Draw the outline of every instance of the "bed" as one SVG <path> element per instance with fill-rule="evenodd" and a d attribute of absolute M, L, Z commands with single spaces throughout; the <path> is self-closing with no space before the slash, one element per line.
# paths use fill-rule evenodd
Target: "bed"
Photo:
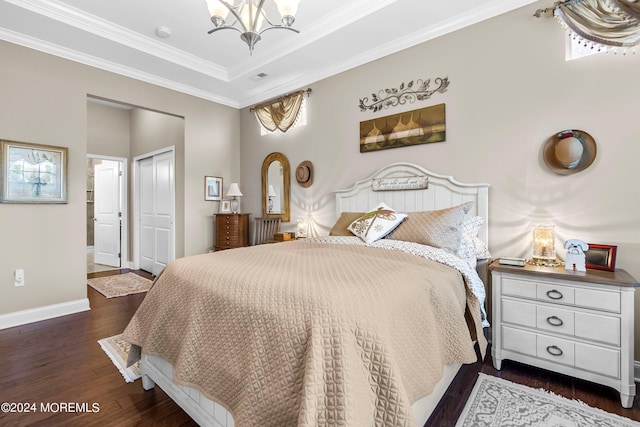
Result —
<path fill-rule="evenodd" d="M 465 221 L 475 219 L 472 244 L 487 246 L 488 184 L 465 184 L 410 163 L 393 163 L 347 189 L 336 191 L 336 223 L 330 236 L 232 250 L 178 259 L 162 272 L 125 331 L 125 337 L 133 344 L 130 361 L 136 359 L 136 350 L 140 351 L 143 388 L 147 390 L 157 384 L 200 425 L 214 426 L 289 425 L 383 425 L 422 426 L 462 364 L 477 361 L 476 343 L 483 358 L 486 344 L 481 328 L 487 324 L 483 309 L 484 286 L 471 261 L 456 252 L 404 240 L 408 224 L 415 224 L 422 213 L 453 212 Z M 368 212 L 375 207 L 382 218 L 399 220 L 387 237 L 369 243 L 341 230 L 340 220 Z M 379 228 L 370 222 L 369 231 Z"/>

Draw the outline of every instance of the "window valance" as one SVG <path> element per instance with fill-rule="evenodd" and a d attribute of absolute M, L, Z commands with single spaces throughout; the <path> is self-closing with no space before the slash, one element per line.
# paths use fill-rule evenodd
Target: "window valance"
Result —
<path fill-rule="evenodd" d="M 640 0 L 611 0 L 613 4 L 636 18 L 640 18 Z"/>
<path fill-rule="evenodd" d="M 615 47 L 632 47 L 640 44 L 640 0 L 569 0 L 556 2 L 553 8 L 537 10 L 535 16 L 540 17 L 545 13 L 552 10 L 555 17 L 571 32 L 585 41 L 594 44 Z"/>
<path fill-rule="evenodd" d="M 255 112 L 257 118 L 264 128 L 271 132 L 278 130 L 284 133 L 294 125 L 299 115 L 305 92 L 310 93 L 311 89 L 298 91 L 252 107 L 249 110 Z"/>

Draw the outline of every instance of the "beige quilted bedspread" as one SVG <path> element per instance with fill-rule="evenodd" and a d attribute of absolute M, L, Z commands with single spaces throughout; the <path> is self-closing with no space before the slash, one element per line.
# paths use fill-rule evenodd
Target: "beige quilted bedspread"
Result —
<path fill-rule="evenodd" d="M 149 354 L 162 357 L 174 365 L 174 382 L 197 387 L 209 398 L 222 404 L 232 413 L 236 426 L 415 426 L 410 404 L 429 393 L 439 379 L 446 363 L 470 363 L 477 360 L 472 341 L 481 330 L 479 326 L 468 328 L 465 310 L 470 303 L 473 320 L 468 323 L 480 325 L 478 302 L 463 283 L 460 273 L 449 267 L 407 253 L 363 246 L 319 244 L 303 240 L 224 251 L 179 259 L 168 266 L 159 277 L 124 332 L 125 338 Z"/>

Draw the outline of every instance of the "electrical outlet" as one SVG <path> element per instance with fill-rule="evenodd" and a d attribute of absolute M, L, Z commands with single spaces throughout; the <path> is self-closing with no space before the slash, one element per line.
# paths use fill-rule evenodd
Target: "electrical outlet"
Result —
<path fill-rule="evenodd" d="M 25 274 L 23 269 L 16 269 L 15 272 L 14 277 L 15 275 L 15 281 L 14 285 L 15 287 L 24 286 L 25 282 Z"/>

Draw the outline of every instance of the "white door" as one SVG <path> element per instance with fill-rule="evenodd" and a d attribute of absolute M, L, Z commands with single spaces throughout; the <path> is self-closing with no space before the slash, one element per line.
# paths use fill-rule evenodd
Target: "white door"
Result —
<path fill-rule="evenodd" d="M 104 161 L 94 166 L 94 263 L 116 267 L 121 267 L 121 219 L 120 186 L 120 162 L 112 161 Z"/>
<path fill-rule="evenodd" d="M 138 199 L 140 216 L 140 268 L 157 276 L 163 268 L 175 258 L 174 239 L 174 171 L 173 152 L 166 152 L 139 160 L 139 195 Z"/>

